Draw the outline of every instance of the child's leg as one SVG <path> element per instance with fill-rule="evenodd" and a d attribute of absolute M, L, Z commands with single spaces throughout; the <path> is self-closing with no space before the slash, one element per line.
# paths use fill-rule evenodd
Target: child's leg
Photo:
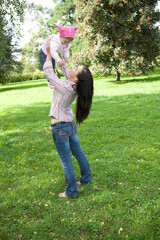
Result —
<path fill-rule="evenodd" d="M 52 57 L 52 64 L 54 72 L 55 72 L 55 61 Z"/>
<path fill-rule="evenodd" d="M 41 68 L 43 71 L 43 66 L 46 60 L 46 56 L 47 57 L 45 53 L 44 53 L 42 49 L 40 49 L 39 54 L 39 60 Z"/>
<path fill-rule="evenodd" d="M 41 68 L 43 71 L 43 66 L 45 62 L 47 57 L 45 53 L 44 53 L 42 49 L 39 51 L 39 60 Z M 52 57 L 52 61 L 53 71 L 55 68 L 55 61 Z"/>

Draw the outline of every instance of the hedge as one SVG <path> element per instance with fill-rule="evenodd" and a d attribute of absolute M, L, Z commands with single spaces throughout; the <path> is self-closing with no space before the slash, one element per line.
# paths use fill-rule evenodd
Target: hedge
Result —
<path fill-rule="evenodd" d="M 31 80 L 44 79 L 45 77 L 43 70 L 42 72 L 38 71 L 40 72 L 29 73 L 17 74 L 9 75 L 7 79 L 7 82 L 5 83 L 10 83 L 19 82 Z"/>

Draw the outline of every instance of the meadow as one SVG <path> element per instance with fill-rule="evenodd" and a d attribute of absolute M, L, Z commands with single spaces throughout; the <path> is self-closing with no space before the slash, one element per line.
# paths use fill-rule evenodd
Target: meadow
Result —
<path fill-rule="evenodd" d="M 92 183 L 78 187 L 79 199 L 59 198 L 58 193 L 65 191 L 65 181 L 60 161 L 53 144 L 51 132 L 45 131 L 51 127 L 48 115 L 52 98 L 52 91 L 47 86 L 45 79 L 10 84 L 0 87 L 0 133 L 1 137 L 0 146 L 0 240 L 7 240 L 67 240 L 117 240 L 121 239 L 136 240 L 160 240 L 160 234 L 160 68 L 147 76 L 131 77 L 124 76 L 120 82 L 115 82 L 114 77 L 94 77 L 94 95 L 92 108 L 89 117 L 82 125 L 78 126 L 78 133 L 81 145 L 89 161 L 92 175 Z M 73 160 L 77 181 L 80 177 L 79 168 L 75 159 Z M 73 112 L 76 107 L 73 103 Z"/>

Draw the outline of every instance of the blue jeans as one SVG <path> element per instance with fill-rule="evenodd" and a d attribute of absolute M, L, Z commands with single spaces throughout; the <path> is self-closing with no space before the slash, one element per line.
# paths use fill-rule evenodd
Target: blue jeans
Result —
<path fill-rule="evenodd" d="M 65 192 L 67 196 L 74 197 L 78 197 L 77 187 L 74 169 L 73 166 L 71 156 L 71 151 L 73 155 L 76 158 L 79 165 L 81 174 L 80 180 L 81 184 L 91 182 L 91 176 L 90 167 L 87 159 L 80 146 L 80 145 L 77 133 L 77 127 L 75 122 L 74 120 L 71 122 L 61 122 L 54 124 L 50 125 L 52 126 L 52 135 L 54 143 L 55 146 L 60 158 L 62 165 L 64 173 L 66 184 L 67 184 Z"/>

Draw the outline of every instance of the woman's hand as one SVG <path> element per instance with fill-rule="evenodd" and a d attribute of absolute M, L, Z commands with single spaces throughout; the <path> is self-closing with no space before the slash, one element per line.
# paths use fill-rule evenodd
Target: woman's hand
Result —
<path fill-rule="evenodd" d="M 61 68 L 64 64 L 63 60 L 62 60 L 58 62 L 58 64 Z"/>

